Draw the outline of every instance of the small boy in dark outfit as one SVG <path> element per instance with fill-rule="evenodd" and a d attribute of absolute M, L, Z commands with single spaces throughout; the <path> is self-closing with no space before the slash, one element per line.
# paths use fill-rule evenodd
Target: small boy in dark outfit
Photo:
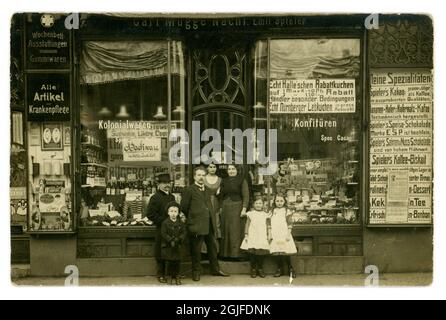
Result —
<path fill-rule="evenodd" d="M 176 202 L 172 202 L 167 205 L 166 210 L 168 217 L 161 225 L 161 256 L 168 264 L 167 269 L 168 273 L 171 277 L 171 285 L 175 281 L 176 285 L 181 285 L 181 281 L 179 275 L 181 260 L 181 248 L 186 236 L 186 229 L 185 225 L 181 220 L 179 216 L 180 212 L 180 207 Z"/>

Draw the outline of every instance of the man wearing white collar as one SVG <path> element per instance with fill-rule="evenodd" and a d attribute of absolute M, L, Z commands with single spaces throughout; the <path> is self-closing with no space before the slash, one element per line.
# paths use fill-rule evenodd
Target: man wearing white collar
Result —
<path fill-rule="evenodd" d="M 194 184 L 190 186 L 183 191 L 181 205 L 182 212 L 187 216 L 187 223 L 190 239 L 191 255 L 192 259 L 193 281 L 199 281 L 201 272 L 201 250 L 203 242 L 205 242 L 211 267 L 211 274 L 215 276 L 229 276 L 220 269 L 217 257 L 217 251 L 215 233 L 216 218 L 213 213 L 211 200 L 204 184 L 206 174 L 206 170 L 202 166 L 194 169 Z"/>

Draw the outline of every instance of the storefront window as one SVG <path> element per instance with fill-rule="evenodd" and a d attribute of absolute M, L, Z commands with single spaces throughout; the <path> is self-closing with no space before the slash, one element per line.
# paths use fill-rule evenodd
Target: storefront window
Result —
<path fill-rule="evenodd" d="M 11 111 L 11 130 L 10 167 L 10 203 L 11 225 L 16 226 L 20 226 L 26 229 L 27 200 L 26 191 L 26 185 L 27 181 L 26 174 L 26 151 L 24 143 L 23 113 L 18 111 Z"/>
<path fill-rule="evenodd" d="M 81 189 L 80 218 L 82 226 L 120 227 L 125 226 L 144 226 L 153 224 L 145 215 L 145 209 L 152 194 L 156 191 L 158 174 L 171 173 L 174 194 L 178 195 L 185 184 L 186 170 L 184 166 L 171 166 L 169 159 L 170 142 L 168 140 L 170 130 L 177 128 L 185 128 L 185 84 L 184 61 L 181 42 L 171 41 L 131 42 L 84 42 L 81 63 L 81 147 L 80 169 L 81 173 Z"/>
<path fill-rule="evenodd" d="M 261 127 L 266 121 L 271 129 L 277 129 L 278 137 L 277 146 L 279 170 L 269 183 L 266 189 L 271 197 L 279 193 L 285 195 L 295 224 L 359 224 L 360 166 L 360 130 L 361 118 L 360 39 L 300 39 L 284 40 L 270 40 L 268 50 L 266 42 L 258 42 L 256 49 L 256 85 L 257 103 L 254 107 L 256 126 Z M 268 99 L 268 114 L 264 110 Z M 270 81 L 266 92 L 267 80 Z"/>
<path fill-rule="evenodd" d="M 72 206 L 71 195 L 72 197 L 71 160 L 71 131 L 70 122 L 28 122 L 29 180 L 29 193 L 30 209 L 28 227 L 31 232 L 68 232 L 73 231 Z"/>

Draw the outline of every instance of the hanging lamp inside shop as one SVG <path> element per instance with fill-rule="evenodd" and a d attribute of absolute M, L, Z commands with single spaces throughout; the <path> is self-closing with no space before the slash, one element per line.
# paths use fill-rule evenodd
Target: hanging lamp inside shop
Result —
<path fill-rule="evenodd" d="M 182 106 L 176 106 L 176 107 L 172 112 L 176 114 L 180 114 L 185 112 L 184 107 Z"/>
<path fill-rule="evenodd" d="M 252 108 L 257 109 L 265 109 L 265 107 L 261 102 L 257 102 L 255 106 Z"/>
<path fill-rule="evenodd" d="M 163 106 L 158 106 L 157 108 L 157 112 L 154 116 L 155 119 L 158 120 L 164 120 L 168 117 L 164 114 L 163 110 Z"/>
<path fill-rule="evenodd" d="M 102 107 L 100 111 L 97 113 L 102 117 L 107 117 L 111 116 L 112 113 L 108 107 Z"/>
<path fill-rule="evenodd" d="M 125 118 L 129 118 L 130 116 L 127 111 L 127 107 L 126 105 L 122 105 L 121 104 L 120 109 L 119 113 L 116 116 L 116 117 L 121 119 Z"/>

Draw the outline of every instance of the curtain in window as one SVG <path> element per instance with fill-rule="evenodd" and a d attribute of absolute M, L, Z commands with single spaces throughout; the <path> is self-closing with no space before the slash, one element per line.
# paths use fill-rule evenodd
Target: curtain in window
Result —
<path fill-rule="evenodd" d="M 290 78 L 310 79 L 319 77 L 326 78 L 343 78 L 345 77 L 354 78 L 359 76 L 360 63 L 359 56 L 359 42 L 354 39 L 311 39 L 298 41 L 282 40 L 274 40 L 274 44 L 271 48 L 271 69 L 270 76 L 277 79 Z"/>
<path fill-rule="evenodd" d="M 126 80 L 134 80 L 164 75 L 168 73 L 167 58 L 168 54 L 167 41 L 153 41 L 149 42 L 131 41 L 88 41 L 84 43 L 81 55 L 80 75 L 82 84 L 96 84 Z M 171 73 L 184 75 L 184 66 L 182 56 L 181 43 L 174 42 L 176 50 L 173 49 L 171 63 Z"/>

